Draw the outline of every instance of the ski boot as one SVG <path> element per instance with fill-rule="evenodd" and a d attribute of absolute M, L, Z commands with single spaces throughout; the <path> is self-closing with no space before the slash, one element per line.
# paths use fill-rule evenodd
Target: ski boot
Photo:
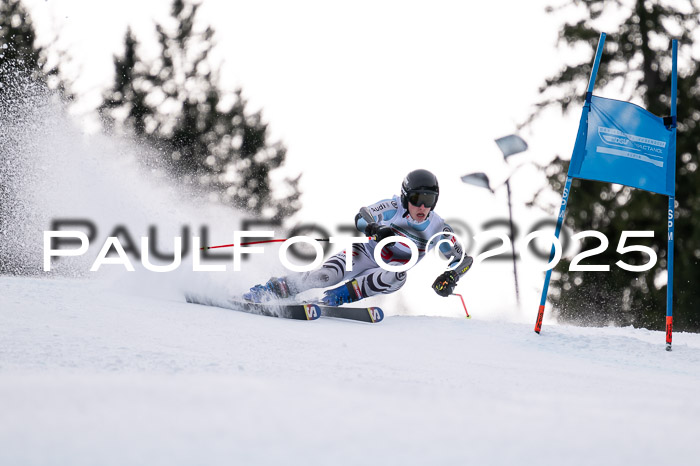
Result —
<path fill-rule="evenodd" d="M 281 299 L 288 298 L 290 294 L 289 288 L 284 278 L 278 278 L 272 277 L 265 285 L 256 285 L 251 288 L 249 292 L 243 294 L 243 298 L 247 301 L 255 303 L 263 303 L 275 299 Z"/>
<path fill-rule="evenodd" d="M 340 305 L 354 302 L 363 299 L 357 280 L 351 280 L 336 288 L 324 292 L 324 296 L 320 299 L 323 305 L 334 306 L 340 306 Z"/>

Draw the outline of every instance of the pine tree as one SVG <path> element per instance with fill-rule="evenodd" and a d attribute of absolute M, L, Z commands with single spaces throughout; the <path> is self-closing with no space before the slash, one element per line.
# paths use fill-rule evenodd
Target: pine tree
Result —
<path fill-rule="evenodd" d="M 23 73 L 35 80 L 42 81 L 51 88 L 59 91 L 65 100 L 71 100 L 73 96 L 70 91 L 70 83 L 61 74 L 58 63 L 64 57 L 62 53 L 55 52 L 56 60 L 49 60 L 49 53 L 47 49 L 36 44 L 36 34 L 32 20 L 27 10 L 22 4 L 21 0 L 3 0 L 0 4 L 0 85 L 10 79 L 9 74 Z M 0 95 L 2 94 L 4 86 L 0 86 Z"/>
<path fill-rule="evenodd" d="M 128 28 L 124 40 L 124 57 L 114 56 L 115 80 L 113 87 L 105 93 L 103 102 L 98 110 L 102 117 L 105 128 L 109 131 L 113 131 L 116 123 L 115 110 L 120 109 L 124 110 L 126 114 L 121 117 L 122 123 L 135 135 L 140 138 L 146 138 L 145 124 L 146 116 L 152 113 L 152 109 L 146 104 L 146 93 L 143 89 L 143 83 L 146 76 L 143 66 L 138 60 L 137 49 L 138 43 L 130 28 Z"/>
<path fill-rule="evenodd" d="M 562 272 L 560 279 L 552 282 L 554 289 L 550 295 L 560 316 L 567 320 L 585 324 L 603 325 L 611 322 L 621 325 L 631 325 L 662 329 L 664 324 L 666 261 L 666 197 L 633 188 L 582 180 L 574 180 L 568 204 L 566 222 L 574 231 L 595 230 L 603 232 L 610 240 L 609 248 L 586 263 L 611 264 L 611 272 L 568 272 L 568 263 L 563 262 L 555 269 Z M 596 22 L 618 9 L 625 14 L 617 30 L 608 33 L 596 82 L 596 93 L 605 88 L 606 96 L 639 103 L 655 115 L 665 116 L 670 113 L 671 39 L 679 40 L 680 57 L 692 56 L 693 33 L 700 25 L 700 10 L 690 2 L 676 6 L 642 0 L 627 2 L 606 2 L 602 0 L 575 0 L 562 7 L 582 14 L 581 20 L 565 23 L 560 30 L 559 41 L 572 49 L 582 46 L 590 50 L 590 56 L 583 62 L 566 66 L 556 75 L 546 80 L 540 91 L 543 96 L 533 117 L 546 107 L 554 105 L 566 112 L 582 104 L 600 32 Z M 694 214 L 700 206 L 697 133 L 700 122 L 700 68 L 695 60 L 684 59 L 679 64 L 676 196 L 674 326 L 680 330 L 700 331 L 700 289 L 693 285 L 700 282 L 700 217 Z M 623 230 L 653 230 L 656 236 L 648 245 L 654 248 L 659 258 L 658 265 L 646 273 L 625 272 L 613 264 L 622 257 L 614 250 Z M 561 194 L 570 160 L 557 157 L 546 170 L 551 188 Z M 650 259 L 641 253 L 638 257 L 624 255 L 625 262 L 642 264 Z M 600 245 L 596 239 L 582 244 L 584 250 Z"/>
<path fill-rule="evenodd" d="M 30 16 L 19 0 L 3 0 L 0 4 L 0 74 L 0 82 L 5 82 L 4 74 L 9 72 L 18 67 L 36 74 L 41 70 L 40 63 L 44 54 L 42 48 L 35 45 L 36 39 L 35 31 Z"/>
<path fill-rule="evenodd" d="M 160 51 L 159 58 L 152 63 L 145 63 L 137 54 L 138 43 L 131 32 L 127 32 L 123 57 L 115 57 L 116 80 L 113 87 L 105 96 L 101 109 L 108 126 L 112 126 L 122 113 L 122 125 L 160 150 L 164 157 L 164 163 L 179 182 L 198 186 L 224 203 L 255 214 L 278 220 L 288 217 L 299 209 L 299 178 L 286 180 L 287 196 L 281 199 L 273 198 L 269 172 L 283 165 L 287 149 L 280 143 L 268 143 L 267 128 L 260 112 L 249 113 L 241 89 L 235 91 L 233 104 L 226 106 L 223 101 L 229 96 L 218 87 L 218 72 L 212 67 L 208 58 L 213 46 L 214 31 L 210 26 L 198 31 L 196 20 L 199 4 L 188 4 L 181 0 L 173 0 L 170 21 L 176 25 L 173 29 L 157 23 L 156 30 Z"/>

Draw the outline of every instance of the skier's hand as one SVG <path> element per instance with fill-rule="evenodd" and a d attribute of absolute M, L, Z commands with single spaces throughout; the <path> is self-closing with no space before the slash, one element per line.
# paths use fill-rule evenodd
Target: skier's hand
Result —
<path fill-rule="evenodd" d="M 385 225 L 381 225 L 375 222 L 369 223 L 365 229 L 365 234 L 371 237 L 375 237 L 376 241 L 378 242 L 386 238 L 394 235 L 394 234 L 391 228 Z"/>
<path fill-rule="evenodd" d="M 455 271 L 449 270 L 443 273 L 436 278 L 432 285 L 433 290 L 440 296 L 446 297 L 452 294 L 459 278 L 458 274 Z"/>

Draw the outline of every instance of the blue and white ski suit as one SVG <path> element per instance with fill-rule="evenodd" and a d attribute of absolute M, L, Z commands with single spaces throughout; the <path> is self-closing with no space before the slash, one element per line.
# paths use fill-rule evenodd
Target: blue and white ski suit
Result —
<path fill-rule="evenodd" d="M 352 271 L 347 271 L 345 251 L 330 257 L 319 269 L 309 272 L 291 274 L 285 278 L 292 294 L 300 293 L 309 289 L 330 287 L 354 278 L 357 282 L 361 299 L 383 293 L 391 293 L 401 288 L 406 281 L 406 273 L 389 271 L 380 267 L 374 259 L 374 252 L 377 245 L 377 241 L 371 240 L 365 244 L 354 244 L 348 258 L 352 263 Z M 447 258 L 452 258 L 449 264 L 461 277 L 470 267 L 473 258 L 463 253 L 463 248 L 454 235 L 452 230 L 437 213 L 431 211 L 426 220 L 417 223 L 403 207 L 398 195 L 389 199 L 380 201 L 367 207 L 377 223 L 390 227 L 395 235 L 407 238 L 413 241 L 419 252 L 418 262 L 439 243 L 440 252 Z M 385 263 L 389 265 L 404 265 L 411 259 L 411 250 L 404 244 L 396 242 L 385 246 L 380 253 Z M 364 232 L 367 223 L 357 215 L 356 226 L 359 231 Z"/>

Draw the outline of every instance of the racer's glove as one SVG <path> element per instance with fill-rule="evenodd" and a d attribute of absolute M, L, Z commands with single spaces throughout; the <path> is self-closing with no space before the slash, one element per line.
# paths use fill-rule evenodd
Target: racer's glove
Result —
<path fill-rule="evenodd" d="M 381 225 L 375 222 L 372 222 L 367 225 L 365 229 L 365 234 L 370 237 L 372 237 L 378 242 L 388 237 L 395 236 L 391 228 L 385 225 Z"/>
<path fill-rule="evenodd" d="M 456 286 L 459 279 L 459 275 L 453 270 L 449 270 L 444 272 L 436 278 L 432 285 L 433 290 L 439 295 L 443 297 L 446 297 L 452 294 Z"/>

